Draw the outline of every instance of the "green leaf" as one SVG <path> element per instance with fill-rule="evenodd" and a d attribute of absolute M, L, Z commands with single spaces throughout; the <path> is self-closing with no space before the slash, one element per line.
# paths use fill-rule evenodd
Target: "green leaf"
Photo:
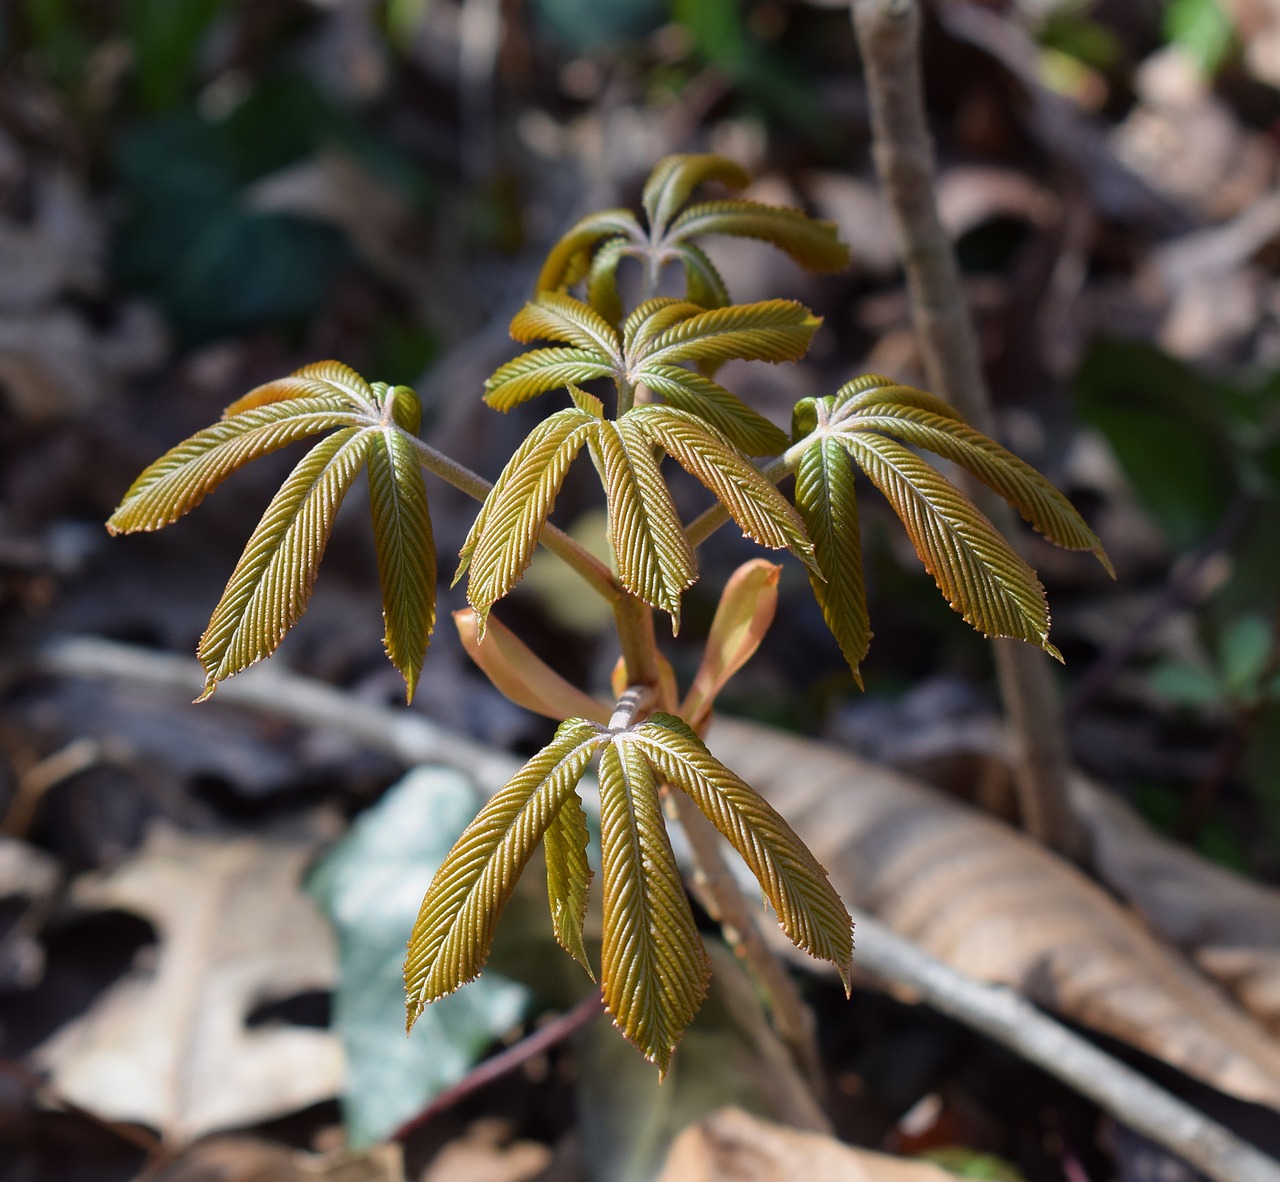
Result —
<path fill-rule="evenodd" d="M 718 181 L 733 189 L 745 188 L 750 182 L 750 175 L 733 161 L 713 154 L 672 154 L 659 161 L 646 182 L 641 201 L 654 235 L 661 233 L 676 213 L 700 184 L 713 180 Z"/>
<path fill-rule="evenodd" d="M 678 366 L 654 363 L 644 365 L 635 375 L 636 380 L 660 396 L 669 404 L 692 414 L 712 425 L 746 456 L 775 456 L 787 449 L 788 441 L 785 432 L 709 377 Z"/>
<path fill-rule="evenodd" d="M 342 363 L 334 361 L 323 361 L 306 365 L 287 377 L 260 385 L 229 405 L 224 412 L 224 417 L 235 415 L 251 409 L 281 401 L 320 396 L 334 396 L 345 401 L 351 410 L 377 411 L 379 407 L 373 391 L 369 385 L 358 373 Z"/>
<path fill-rule="evenodd" d="M 592 873 L 586 856 L 589 838 L 586 818 L 579 796 L 575 792 L 570 794 L 548 827 L 544 838 L 548 897 L 555 936 L 560 945 L 595 979 L 584 944 L 583 932 L 587 909 L 589 889 Z"/>
<path fill-rule="evenodd" d="M 676 256 L 684 268 L 686 279 L 686 297 L 689 301 L 709 309 L 727 306 L 731 301 L 727 287 L 712 261 L 701 248 L 691 242 L 683 242 L 675 248 Z"/>
<path fill-rule="evenodd" d="M 532 758 L 485 806 L 454 845 L 436 873 L 426 893 L 411 935 L 405 969 L 407 1024 L 410 1028 L 428 1003 L 455 990 L 478 975 L 488 955 L 497 921 L 532 853 L 583 774 L 596 748 L 605 740 L 596 726 L 578 718 L 562 723 L 551 743 Z"/>
<path fill-rule="evenodd" d="M 863 685 L 859 668 L 868 650 L 872 635 L 865 595 L 855 480 L 850 458 L 836 440 L 828 437 L 805 449 L 796 470 L 795 501 L 813 546 L 819 575 L 810 571 L 810 582 L 826 624 L 836 639 L 860 689 Z"/>
<path fill-rule="evenodd" d="M 322 440 L 301 460 L 271 501 L 250 538 L 201 639 L 197 652 L 207 677 L 200 701 L 212 694 L 218 682 L 270 654 L 304 612 L 339 506 L 371 449 L 372 431 L 347 427 Z"/>
<path fill-rule="evenodd" d="M 984 516 L 961 493 L 925 461 L 898 442 L 875 434 L 854 432 L 835 436 L 890 502 L 906 528 L 918 554 L 952 607 L 981 633 L 1025 640 L 1060 658 L 1056 648 L 1048 641 L 1049 617 L 1044 592 L 1031 568 L 1018 556 Z"/>
<path fill-rule="evenodd" d="M 504 412 L 537 395 L 575 383 L 611 375 L 615 372 L 613 363 L 593 350 L 565 348 L 549 348 L 529 351 L 500 367 L 485 383 L 484 401 L 491 407 Z"/>
<path fill-rule="evenodd" d="M 914 407 L 951 420 L 963 421 L 957 410 L 943 398 L 923 390 L 898 384 L 888 378 L 875 374 L 865 374 L 841 386 L 834 398 L 827 401 L 831 411 L 843 415 L 851 413 L 868 413 L 885 406 L 896 407 L 901 406 Z"/>
<path fill-rule="evenodd" d="M 405 679 L 407 698 L 411 702 L 435 623 L 436 581 L 436 554 L 422 470 L 410 442 L 398 427 L 388 427 L 372 432 L 368 459 L 370 499 L 382 597 L 384 628 L 384 646 L 390 660 Z"/>
<path fill-rule="evenodd" d="M 311 875 L 307 885 L 333 924 L 338 938 L 338 981 L 334 996 L 333 1027 L 343 1043 L 347 1065 L 342 1097 L 343 1121 L 349 1142 L 357 1149 L 380 1142 L 442 1092 L 463 1079 L 491 1044 L 518 1023 L 530 999 L 530 990 L 490 971 L 470 988 L 434 1004 L 407 1039 L 399 1014 L 404 995 L 405 934 L 412 926 L 424 891 L 449 849 L 483 802 L 467 776 L 451 769 L 424 766 L 409 773 L 359 816 Z"/>
<path fill-rule="evenodd" d="M 695 304 L 672 297 L 662 296 L 647 300 L 638 305 L 627 317 L 622 327 L 624 354 L 630 360 L 643 356 L 651 341 L 673 326 L 700 314 L 704 309 Z"/>
<path fill-rule="evenodd" d="M 635 249 L 634 245 L 628 238 L 618 237 L 606 241 L 594 254 L 587 277 L 586 290 L 588 302 L 611 324 L 617 324 L 623 319 L 623 308 L 617 285 L 617 270 L 621 260 Z"/>
<path fill-rule="evenodd" d="M 508 463 L 483 503 L 463 547 L 454 583 L 469 569 L 468 600 L 479 618 L 481 636 L 489 608 L 515 586 L 526 570 L 567 471 L 586 440 L 603 424 L 594 416 L 576 407 L 559 411 L 534 428 Z"/>
<path fill-rule="evenodd" d="M 548 254 L 535 285 L 535 292 L 562 290 L 580 279 L 586 272 L 585 260 L 592 247 L 602 239 L 618 236 L 637 242 L 645 241 L 644 233 L 632 212 L 624 207 L 588 215 L 579 221 L 557 241 Z"/>
<path fill-rule="evenodd" d="M 698 204 L 685 210 L 670 227 L 669 239 L 678 243 L 707 234 L 725 234 L 765 241 L 784 251 L 797 263 L 812 272 L 837 272 L 849 266 L 850 250 L 839 238 L 834 223 L 813 219 L 799 210 L 739 200 L 729 200 Z"/>
<path fill-rule="evenodd" d="M 203 501 L 204 497 L 235 470 L 298 439 L 333 428 L 357 426 L 361 420 L 341 400 L 332 395 L 294 399 L 237 414 L 201 430 L 148 466 L 133 483 L 106 525 L 111 534 L 156 530 L 172 523 Z"/>
<path fill-rule="evenodd" d="M 654 769 L 673 786 L 687 793 L 737 850 L 760 883 L 787 936 L 801 949 L 836 966 L 848 991 L 853 947 L 851 918 L 828 879 L 827 874 L 790 826 L 758 793 L 717 760 L 687 724 L 673 714 L 655 713 L 645 722 L 615 738 L 615 746 L 634 745 Z"/>
<path fill-rule="evenodd" d="M 665 1074 L 677 1042 L 706 995 L 710 968 L 670 844 L 654 777 L 638 745 L 619 738 L 602 749 L 599 769 L 603 898 L 602 991 L 607 1009 L 622 1032 Z"/>
<path fill-rule="evenodd" d="M 512 320 L 509 330 L 513 338 L 524 343 L 539 339 L 555 340 L 596 355 L 602 360 L 608 360 L 621 369 L 622 360 L 617 332 L 603 316 L 589 305 L 558 292 L 543 292 L 521 309 Z"/>
<path fill-rule="evenodd" d="M 771 300 L 703 311 L 662 332 L 627 358 L 634 366 L 642 361 L 668 363 L 686 360 L 717 363 L 733 359 L 779 361 L 795 361 L 803 356 L 821 320 L 796 301 Z"/>
<path fill-rule="evenodd" d="M 813 562 L 813 548 L 799 516 L 782 494 L 713 427 L 684 410 L 664 406 L 651 405 L 634 408 L 623 418 L 660 446 L 719 499 L 745 534 L 760 544 L 773 549 L 788 548 L 810 566 Z"/>
<path fill-rule="evenodd" d="M 595 442 L 607 497 L 611 539 L 621 580 L 628 590 L 645 602 L 670 614 L 674 630 L 678 629 L 681 593 L 697 579 L 696 559 L 654 455 L 651 443 L 627 414 L 620 422 L 602 421 Z"/>
<path fill-rule="evenodd" d="M 1114 578 L 1114 571 L 1097 537 L 1066 498 L 1044 476 L 995 441 L 957 420 L 914 407 L 884 405 L 875 413 L 862 413 L 849 424 L 853 430 L 879 430 L 939 455 L 963 467 L 1009 502 L 1034 528 L 1059 547 L 1092 552 Z"/>

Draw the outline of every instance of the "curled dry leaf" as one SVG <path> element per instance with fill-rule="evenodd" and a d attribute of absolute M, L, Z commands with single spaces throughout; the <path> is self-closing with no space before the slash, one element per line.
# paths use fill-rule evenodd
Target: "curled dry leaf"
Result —
<path fill-rule="evenodd" d="M 225 840 L 191 837 L 156 827 L 141 850 L 106 877 L 81 879 L 72 890 L 81 906 L 128 911 L 146 916 L 158 929 L 159 947 L 155 970 L 137 969 L 108 990 L 87 1013 L 63 1028 L 34 1053 L 39 1066 L 49 1071 L 58 1094 L 104 1117 L 151 1126 L 174 1145 L 211 1131 L 256 1123 L 335 1096 L 341 1086 L 342 1056 L 338 1040 L 327 1031 L 283 1025 L 246 1026 L 247 1014 L 261 1004 L 332 986 L 336 972 L 332 935 L 314 904 L 300 891 L 299 882 L 312 848 L 246 838 Z"/>
<path fill-rule="evenodd" d="M 736 1108 L 725 1108 L 686 1129 L 673 1144 L 658 1182 L 791 1182 L 802 1177 L 807 1182 L 954 1182 L 955 1175 L 928 1163 L 911 1161 L 852 1147 L 824 1134 L 798 1131 L 760 1119 Z"/>
<path fill-rule="evenodd" d="M 832 747 L 745 723 L 721 721 L 712 729 L 712 745 L 730 758 L 736 770 L 785 815 L 826 868 L 840 896 L 856 901 L 933 955 L 973 978 L 1010 985 L 1043 1007 L 1130 1044 L 1233 1095 L 1280 1109 L 1280 1045 L 1097 885 L 1029 839 L 919 783 Z"/>

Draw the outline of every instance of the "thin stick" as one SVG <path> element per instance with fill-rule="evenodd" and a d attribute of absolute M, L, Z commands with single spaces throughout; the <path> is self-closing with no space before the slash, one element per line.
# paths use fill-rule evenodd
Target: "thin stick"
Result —
<path fill-rule="evenodd" d="M 932 1008 L 995 1040 L 1087 1097 L 1120 1122 L 1173 1152 L 1217 1182 L 1280 1182 L 1280 1163 L 1238 1138 L 1234 1134 L 1044 1014 L 1011 989 L 976 982 L 925 953 L 870 915 L 854 911 L 858 935 L 858 966 L 892 982 L 910 986 Z"/>
<path fill-rule="evenodd" d="M 932 390 L 952 402 L 977 430 L 993 435 L 993 417 L 976 341 L 951 244 L 941 224 L 936 206 L 934 153 L 926 122 L 919 62 L 920 11 L 916 0 L 852 0 L 852 16 L 867 78 L 875 163 L 893 217 L 909 291 L 912 313 Z M 1083 830 L 1070 808 L 1068 789 L 1069 758 L 1060 709 L 1045 656 L 1019 641 L 996 641 L 995 657 L 1002 698 L 1017 738 L 1019 802 L 1024 826 L 1034 837 L 1069 857 L 1083 853 Z M 984 489 L 973 489 L 975 501 L 1007 537 L 1016 537 L 1014 516 L 1004 502 Z"/>

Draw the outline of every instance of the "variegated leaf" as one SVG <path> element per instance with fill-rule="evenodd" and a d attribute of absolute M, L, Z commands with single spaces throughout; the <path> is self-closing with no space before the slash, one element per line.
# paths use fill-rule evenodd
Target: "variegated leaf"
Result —
<path fill-rule="evenodd" d="M 645 235 L 631 210 L 620 208 L 591 214 L 581 219 L 563 235 L 551 249 L 542 267 L 535 286 L 537 292 L 562 290 L 582 277 L 586 269 L 579 269 L 582 260 L 598 242 L 606 238 L 621 236 L 637 242 L 645 241 Z"/>
<path fill-rule="evenodd" d="M 436 554 L 422 469 L 408 439 L 397 426 L 389 426 L 372 432 L 368 458 L 370 496 L 383 608 L 384 646 L 389 659 L 405 679 L 407 698 L 411 702 L 435 623 L 436 585 Z"/>
<path fill-rule="evenodd" d="M 676 256 L 684 268 L 686 280 L 686 299 L 707 309 L 723 307 L 731 302 L 727 286 L 709 256 L 698 246 L 690 242 L 683 242 L 675 248 Z"/>
<path fill-rule="evenodd" d="M 277 402 L 300 398 L 336 396 L 352 410 L 377 410 L 375 397 L 371 388 L 361 375 L 346 365 L 336 361 L 322 361 L 306 365 L 287 377 L 260 385 L 230 404 L 224 411 L 225 417 Z"/>
<path fill-rule="evenodd" d="M 1031 568 L 1018 556 L 984 516 L 934 468 L 897 441 L 872 433 L 848 432 L 835 436 L 889 501 L 904 524 L 918 554 L 952 607 L 983 634 L 1012 637 L 1036 644 L 1060 659 L 1059 651 L 1048 641 L 1049 615 L 1044 592 Z"/>
<path fill-rule="evenodd" d="M 678 366 L 655 363 L 644 365 L 635 375 L 637 382 L 642 383 L 669 404 L 695 415 L 719 430 L 736 447 L 747 456 L 772 456 L 783 452 L 788 444 L 787 436 L 782 430 L 719 384 L 699 373 Z"/>
<path fill-rule="evenodd" d="M 410 1028 L 426 1004 L 455 990 L 478 975 L 488 955 L 497 921 L 537 844 L 571 795 L 600 743 L 606 741 L 599 728 L 579 718 L 562 723 L 551 743 L 531 759 L 485 806 L 459 838 L 436 873 L 426 893 L 410 939 L 405 968 L 407 1023 Z"/>
<path fill-rule="evenodd" d="M 655 166 L 644 186 L 641 200 L 651 228 L 661 232 L 700 184 L 714 180 L 734 189 L 745 188 L 750 182 L 750 175 L 733 161 L 713 154 L 674 154 L 666 157 Z"/>
<path fill-rule="evenodd" d="M 601 314 L 589 305 L 559 292 L 542 292 L 524 306 L 511 321 L 510 332 L 513 338 L 524 343 L 541 339 L 558 341 L 608 360 L 621 369 L 622 361 L 617 332 Z"/>
<path fill-rule="evenodd" d="M 634 354 L 628 351 L 628 360 L 634 370 L 641 363 L 669 363 L 687 360 L 716 363 L 733 359 L 779 361 L 795 361 L 803 356 L 821 320 L 796 301 L 771 300 L 703 311 L 638 344 Z"/>
<path fill-rule="evenodd" d="M 339 507 L 370 450 L 373 431 L 347 427 L 320 441 L 299 463 L 275 495 L 250 538 L 201 639 L 197 652 L 207 677 L 200 701 L 212 694 L 218 682 L 272 653 L 304 611 Z"/>
<path fill-rule="evenodd" d="M 803 451 L 795 475 L 795 501 L 813 546 L 820 577 L 810 573 L 811 586 L 829 628 L 836 639 L 858 685 L 863 686 L 859 666 L 866 655 L 872 634 L 866 605 L 855 482 L 851 460 L 838 442 L 828 436 Z"/>
<path fill-rule="evenodd" d="M 587 438 L 602 425 L 599 419 L 576 406 L 553 414 L 530 433 L 504 469 L 483 504 L 465 541 L 454 583 L 469 569 L 467 599 L 477 614 L 482 636 L 486 616 L 493 603 L 508 593 L 524 575 L 568 469 Z"/>
<path fill-rule="evenodd" d="M 697 579 L 696 559 L 654 455 L 651 441 L 639 432 L 629 415 L 619 422 L 603 421 L 595 441 L 606 492 L 611 538 L 620 578 L 628 590 L 648 604 L 667 612 L 678 630 L 681 594 Z"/>
<path fill-rule="evenodd" d="M 588 833 L 585 814 L 576 791 L 571 792 L 546 830 L 544 843 L 549 903 L 555 937 L 564 949 L 595 979 L 586 951 L 583 932 L 592 873 L 587 859 Z"/>
<path fill-rule="evenodd" d="M 363 421 L 343 400 L 332 394 L 281 402 L 236 414 L 201 430 L 160 457 L 139 475 L 106 525 L 113 534 L 155 530 L 172 523 L 203 501 L 204 497 L 234 471 L 255 459 L 301 438 L 338 427 L 355 427 Z"/>
<path fill-rule="evenodd" d="M 690 795 L 701 810 L 738 851 L 759 882 L 787 935 L 803 951 L 834 964 L 849 989 L 852 952 L 852 920 L 820 864 L 781 816 L 758 793 L 717 760 L 688 725 L 674 715 L 656 712 L 650 719 L 615 739 L 615 746 L 636 746 L 651 766 L 670 784 Z"/>
<path fill-rule="evenodd" d="M 910 444 L 944 457 L 964 468 L 1014 506 L 1032 526 L 1059 547 L 1092 552 L 1113 577 L 1115 573 L 1097 537 L 1066 498 L 1048 479 L 999 444 L 963 423 L 917 407 L 882 405 L 858 415 L 849 425 L 855 431 L 873 430 L 890 434 Z"/>
<path fill-rule="evenodd" d="M 782 494 L 714 428 L 689 412 L 668 406 L 649 405 L 633 409 L 623 419 L 661 447 L 714 494 L 748 537 L 769 548 L 788 548 L 810 566 L 813 562 L 813 550 L 799 515 Z"/>
<path fill-rule="evenodd" d="M 768 242 L 785 252 L 804 268 L 819 272 L 836 272 L 846 268 L 850 261 L 849 248 L 839 240 L 834 223 L 814 219 L 798 210 L 740 200 L 725 200 L 698 204 L 687 208 L 669 228 L 669 241 L 681 242 L 708 234 L 725 234 Z"/>
<path fill-rule="evenodd" d="M 548 391 L 614 374 L 616 368 L 608 357 L 591 350 L 568 348 L 547 348 L 527 352 L 500 367 L 485 383 L 484 401 L 493 408 L 505 412 L 527 400 Z"/>
<path fill-rule="evenodd" d="M 601 750 L 600 771 L 603 927 L 601 982 L 606 1007 L 621 1031 L 665 1074 L 674 1048 L 706 995 L 710 969 L 670 843 L 654 777 L 638 745 L 620 736 Z"/>
<path fill-rule="evenodd" d="M 636 249 L 635 244 L 625 237 L 617 237 L 604 242 L 595 253 L 588 272 L 586 284 L 587 301 L 611 324 L 617 324 L 623 319 L 623 307 L 618 291 L 617 271 L 621 260 Z"/>

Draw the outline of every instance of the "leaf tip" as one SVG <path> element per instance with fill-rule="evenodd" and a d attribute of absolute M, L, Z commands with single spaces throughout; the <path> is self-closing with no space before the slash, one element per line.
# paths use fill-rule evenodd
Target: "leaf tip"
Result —
<path fill-rule="evenodd" d="M 1065 661 L 1059 649 L 1048 640 L 1046 635 L 1041 641 L 1040 647 L 1048 654 L 1060 663 L 1065 665 Z"/>

